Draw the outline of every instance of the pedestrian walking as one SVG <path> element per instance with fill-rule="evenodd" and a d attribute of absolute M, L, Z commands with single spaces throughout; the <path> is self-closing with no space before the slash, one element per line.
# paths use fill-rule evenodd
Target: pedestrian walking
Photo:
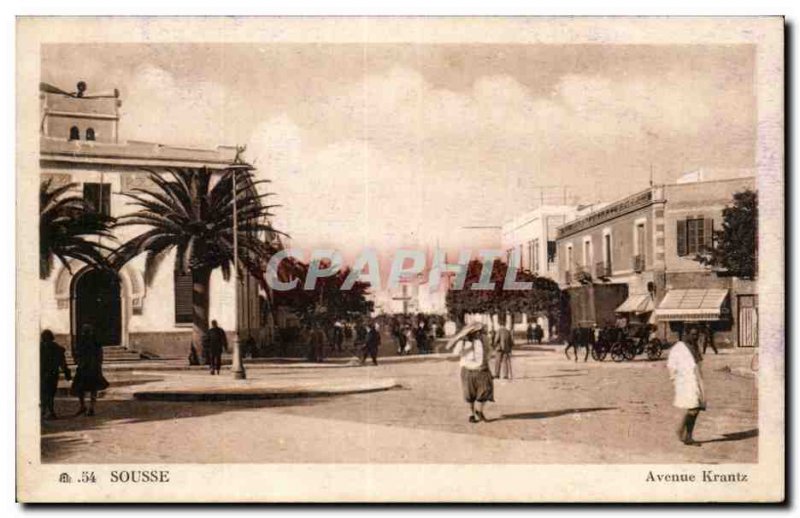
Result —
<path fill-rule="evenodd" d="M 364 365 L 368 355 L 371 357 L 373 365 L 378 365 L 377 361 L 378 351 L 381 341 L 380 333 L 377 322 L 368 328 L 361 359 L 361 364 Z"/>
<path fill-rule="evenodd" d="M 699 331 L 694 325 L 684 330 L 683 340 L 676 342 L 670 350 L 667 365 L 670 377 L 674 384 L 675 393 L 674 406 L 686 410 L 677 432 L 679 438 L 685 445 L 700 446 L 693 438 L 693 433 L 699 412 L 706 409 L 706 403 L 701 366 L 702 356 L 698 345 Z"/>
<path fill-rule="evenodd" d="M 220 374 L 221 364 L 222 351 L 228 352 L 228 345 L 227 338 L 223 329 L 218 324 L 217 320 L 212 320 L 212 325 L 206 334 L 206 340 L 210 356 L 209 365 L 211 375 Z"/>
<path fill-rule="evenodd" d="M 70 370 L 66 362 L 65 349 L 55 342 L 53 333 L 46 328 L 41 334 L 40 341 L 40 406 L 43 419 L 58 419 L 54 407 L 54 400 L 57 390 L 59 378 L 62 370 L 67 381 L 72 379 Z"/>
<path fill-rule="evenodd" d="M 703 346 L 702 351 L 703 355 L 705 355 L 708 347 L 711 347 L 715 354 L 719 354 L 718 350 L 714 342 L 713 335 L 713 331 L 707 326 L 703 326 L 702 333 L 701 332 Z"/>
<path fill-rule="evenodd" d="M 473 323 L 466 326 L 449 340 L 445 346 L 445 350 L 454 352 L 460 356 L 460 377 L 463 396 L 470 407 L 470 415 L 468 420 L 471 424 L 486 420 L 484 413 L 484 406 L 487 401 L 494 401 L 493 392 L 493 378 L 488 365 L 489 347 L 486 341 L 483 324 Z M 476 401 L 478 405 L 476 410 Z"/>
<path fill-rule="evenodd" d="M 512 378 L 511 355 L 514 343 L 512 333 L 504 326 L 500 326 L 495 337 L 495 342 L 493 345 L 496 351 L 496 366 L 494 378 L 500 379 L 503 366 L 505 366 L 506 378 L 510 379 Z"/>
<path fill-rule="evenodd" d="M 96 338 L 93 328 L 90 324 L 83 324 L 74 351 L 75 360 L 77 365 L 76 373 L 71 386 L 71 394 L 78 397 L 80 405 L 76 415 L 82 415 L 95 416 L 95 406 L 98 392 L 107 388 L 109 384 L 102 374 L 103 352 L 102 346 Z M 85 402 L 85 393 L 90 392 L 90 403 L 87 411 Z"/>

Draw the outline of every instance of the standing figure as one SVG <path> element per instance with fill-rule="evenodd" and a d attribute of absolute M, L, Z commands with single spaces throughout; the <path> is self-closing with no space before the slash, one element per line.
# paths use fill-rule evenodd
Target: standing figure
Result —
<path fill-rule="evenodd" d="M 336 321 L 333 328 L 333 344 L 334 350 L 340 352 L 343 350 L 344 336 L 344 329 L 343 325 L 341 321 Z"/>
<path fill-rule="evenodd" d="M 493 345 L 495 347 L 497 354 L 496 367 L 494 377 L 500 379 L 503 366 L 505 365 L 506 376 L 507 380 L 512 378 L 511 355 L 514 343 L 512 333 L 504 326 L 500 326 L 495 337 L 495 341 Z"/>
<path fill-rule="evenodd" d="M 95 415 L 95 406 L 98 392 L 107 388 L 109 384 L 102 374 L 103 350 L 101 345 L 96 338 L 92 326 L 88 324 L 84 324 L 81 329 L 75 349 L 75 359 L 77 366 L 76 373 L 71 388 L 71 393 L 79 398 L 80 407 L 75 415 L 85 415 L 91 416 Z M 90 404 L 87 412 L 85 403 L 85 392 L 90 392 Z"/>
<path fill-rule="evenodd" d="M 420 321 L 417 328 L 416 333 L 416 340 L 417 344 L 418 352 L 425 355 L 428 351 L 427 338 L 427 333 L 426 326 L 424 322 Z"/>
<path fill-rule="evenodd" d="M 212 375 L 220 373 L 221 365 L 221 358 L 223 350 L 227 353 L 228 347 L 227 338 L 223 329 L 219 327 L 216 320 L 212 320 L 212 327 L 207 331 L 206 336 L 210 357 L 209 365 L 210 367 L 210 372 Z"/>
<path fill-rule="evenodd" d="M 366 335 L 365 344 L 361 359 L 361 364 L 364 364 L 368 355 L 371 357 L 373 365 L 377 365 L 377 359 L 378 351 L 381 341 L 380 333 L 378 329 L 378 324 L 376 323 L 369 327 Z"/>
<path fill-rule="evenodd" d="M 534 329 L 532 324 L 528 323 L 526 330 L 526 344 L 528 344 L 529 345 L 533 343 L 534 339 Z"/>
<path fill-rule="evenodd" d="M 61 371 L 63 371 L 66 381 L 72 379 L 70 370 L 67 365 L 65 355 L 65 349 L 55 342 L 53 333 L 46 329 L 41 333 L 40 342 L 40 402 L 42 418 L 53 419 L 57 418 L 54 408 L 54 400 Z"/>
<path fill-rule="evenodd" d="M 543 328 L 539 325 L 538 321 L 532 331 L 533 333 L 533 338 L 536 342 L 537 344 L 541 345 L 544 335 Z"/>
<path fill-rule="evenodd" d="M 674 406 L 686 410 L 677 432 L 679 438 L 684 444 L 692 446 L 701 446 L 693 438 L 693 432 L 699 412 L 706 409 L 706 404 L 701 367 L 702 359 L 698 344 L 699 332 L 697 328 L 693 326 L 684 331 L 684 341 L 677 341 L 670 350 L 667 365 L 670 377 L 674 384 L 675 393 Z"/>
<path fill-rule="evenodd" d="M 490 351 L 484 335 L 484 326 L 480 323 L 473 323 L 466 326 L 458 333 L 451 338 L 445 346 L 445 350 L 454 352 L 460 356 L 460 375 L 463 397 L 470 406 L 470 415 L 468 420 L 471 424 L 486 420 L 484 413 L 484 406 L 487 401 L 494 401 L 493 394 L 493 379 L 488 364 Z M 477 411 L 475 407 L 476 401 L 478 405 Z"/>

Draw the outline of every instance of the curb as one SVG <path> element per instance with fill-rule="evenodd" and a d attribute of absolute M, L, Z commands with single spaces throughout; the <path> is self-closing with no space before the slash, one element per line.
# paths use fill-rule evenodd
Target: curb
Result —
<path fill-rule="evenodd" d="M 289 388 L 283 389 L 275 387 L 271 388 L 224 388 L 206 391 L 199 389 L 154 390 L 134 392 L 132 396 L 134 400 L 146 401 L 205 402 L 261 400 L 292 399 L 326 397 L 353 394 L 360 394 L 392 390 L 403 387 L 399 383 L 391 379 L 381 383 L 374 383 L 370 385 L 363 385 L 352 388 L 313 388 L 305 389 Z"/>

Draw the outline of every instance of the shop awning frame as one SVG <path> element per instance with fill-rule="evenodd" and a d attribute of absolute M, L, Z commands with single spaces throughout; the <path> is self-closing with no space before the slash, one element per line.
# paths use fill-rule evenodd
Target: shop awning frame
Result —
<path fill-rule="evenodd" d="M 723 305 L 729 293 L 727 289 L 675 289 L 668 292 L 655 311 L 655 315 L 659 321 L 713 321 L 722 319 Z"/>
<path fill-rule="evenodd" d="M 619 306 L 615 309 L 615 313 L 630 313 L 639 314 L 651 312 L 653 311 L 655 306 L 651 294 L 635 294 L 633 295 L 629 295 L 627 299 Z"/>

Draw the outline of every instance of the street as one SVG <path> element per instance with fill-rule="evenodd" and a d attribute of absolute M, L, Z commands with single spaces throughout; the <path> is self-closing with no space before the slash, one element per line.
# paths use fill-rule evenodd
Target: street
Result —
<path fill-rule="evenodd" d="M 757 461 L 757 391 L 754 378 L 739 375 L 750 362 L 749 354 L 707 355 L 703 364 L 709 411 L 701 413 L 694 436 L 703 446 L 689 448 L 678 441 L 675 431 L 682 412 L 671 405 L 673 395 L 664 360 L 652 362 L 641 359 L 626 363 L 567 361 L 560 346 L 522 346 L 513 356 L 514 380 L 495 380 L 495 403 L 487 404 L 487 423 L 468 423 L 468 408 L 461 398 L 458 361 L 438 355 L 379 361 L 379 366 L 353 366 L 344 362 L 319 365 L 263 363 L 248 365 L 248 377 L 277 383 L 330 382 L 392 378 L 402 387 L 371 393 L 249 401 L 194 402 L 139 401 L 131 398 L 132 390 L 166 380 L 177 384 L 209 375 L 201 370 L 106 370 L 112 387 L 98 403 L 96 417 L 69 417 L 77 408 L 77 402 L 62 392 L 56 407 L 62 418 L 42 424 L 42 458 L 44 462 L 81 463 L 224 463 L 365 463 L 749 463 Z"/>

